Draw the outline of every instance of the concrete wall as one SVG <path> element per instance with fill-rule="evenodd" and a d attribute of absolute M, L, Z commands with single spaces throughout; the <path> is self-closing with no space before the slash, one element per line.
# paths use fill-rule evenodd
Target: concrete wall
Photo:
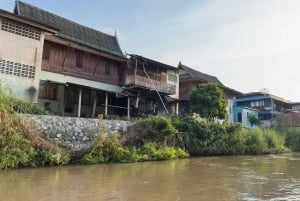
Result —
<path fill-rule="evenodd" d="M 27 114 L 22 116 L 25 120 L 36 127 L 39 133 L 47 138 L 53 142 L 58 143 L 58 145 L 62 146 L 66 148 L 74 155 L 84 152 L 92 146 L 94 139 L 98 136 L 100 132 L 100 128 L 104 130 L 105 136 L 112 132 L 118 133 L 121 135 L 129 131 L 130 127 L 134 126 L 134 122 L 117 120 L 104 120 L 84 118 L 64 117 L 57 116 L 37 115 L 29 115 Z"/>

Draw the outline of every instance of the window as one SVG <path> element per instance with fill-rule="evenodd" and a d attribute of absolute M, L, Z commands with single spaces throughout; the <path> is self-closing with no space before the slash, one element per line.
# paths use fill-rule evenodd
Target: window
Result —
<path fill-rule="evenodd" d="M 300 110 L 300 105 L 294 105 L 293 104 L 292 109 L 296 110 Z"/>
<path fill-rule="evenodd" d="M 1 29 L 1 30 L 5 31 L 22 36 L 36 40 L 40 40 L 41 35 L 41 31 L 30 26 L 10 20 L 6 18 L 2 18 Z"/>
<path fill-rule="evenodd" d="M 110 63 L 108 62 L 106 62 L 105 67 L 105 75 L 110 75 Z"/>
<path fill-rule="evenodd" d="M 57 90 L 57 85 L 51 84 L 41 84 L 39 88 L 39 98 L 42 99 L 56 100 Z"/>
<path fill-rule="evenodd" d="M 76 51 L 76 67 L 81 68 L 82 68 L 83 64 L 83 52 L 82 51 L 78 51 L 77 53 Z"/>
<path fill-rule="evenodd" d="M 260 100 L 258 101 L 253 101 L 250 103 L 251 107 L 263 107 L 264 105 L 264 100 Z"/>
<path fill-rule="evenodd" d="M 172 74 L 168 74 L 168 81 L 177 82 L 177 76 Z"/>

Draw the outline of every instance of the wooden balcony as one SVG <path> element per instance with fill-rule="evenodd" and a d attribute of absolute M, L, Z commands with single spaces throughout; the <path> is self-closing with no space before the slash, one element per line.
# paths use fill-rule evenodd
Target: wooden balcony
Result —
<path fill-rule="evenodd" d="M 166 82 L 163 82 L 149 79 L 149 78 L 137 75 L 136 76 L 132 75 L 126 78 L 125 85 L 128 86 L 140 87 L 145 88 L 151 90 L 156 90 L 156 89 L 160 92 L 165 93 L 171 95 L 176 93 L 176 85 L 167 84 Z"/>

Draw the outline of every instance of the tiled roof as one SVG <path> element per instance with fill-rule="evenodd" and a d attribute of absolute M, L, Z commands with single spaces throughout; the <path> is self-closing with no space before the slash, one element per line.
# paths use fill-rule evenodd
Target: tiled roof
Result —
<path fill-rule="evenodd" d="M 20 1 L 16 1 L 15 14 L 31 20 L 57 28 L 61 30 L 58 34 L 59 37 L 78 43 L 85 46 L 105 52 L 114 55 L 121 57 L 125 57 L 121 50 L 118 42 L 117 37 L 103 33 L 94 29 L 86 27 L 72 21 L 56 15 L 26 3 Z"/>
<path fill-rule="evenodd" d="M 190 76 L 207 82 L 215 83 L 219 86 L 221 87 L 225 87 L 218 78 L 214 76 L 209 75 L 198 71 L 182 64 L 181 65 L 181 61 L 178 66 L 178 68 L 182 69 L 183 70 L 189 74 Z"/>

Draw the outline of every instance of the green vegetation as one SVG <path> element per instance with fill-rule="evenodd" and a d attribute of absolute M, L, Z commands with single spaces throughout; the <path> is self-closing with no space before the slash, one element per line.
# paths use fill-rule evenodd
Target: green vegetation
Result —
<path fill-rule="evenodd" d="M 256 128 L 251 129 L 243 128 L 240 124 L 226 123 L 221 123 L 198 121 L 191 117 L 186 117 L 184 118 L 173 118 L 173 124 L 179 131 L 181 133 L 184 144 L 190 154 L 195 155 L 224 155 L 247 154 L 259 154 L 282 153 L 290 151 L 285 146 L 284 136 L 283 138 L 276 130 Z"/>
<path fill-rule="evenodd" d="M 195 113 L 200 114 L 201 117 L 206 119 L 211 120 L 215 118 L 224 119 L 226 118 L 226 103 L 223 92 L 215 83 L 208 83 L 206 84 L 199 84 L 196 89 L 192 90 L 190 94 L 190 110 Z"/>
<path fill-rule="evenodd" d="M 254 128 L 252 129 L 244 129 L 244 135 L 246 139 L 245 144 L 246 142 L 246 153 L 251 154 L 269 154 L 276 153 L 274 154 L 288 152 L 289 150 L 290 149 L 286 148 L 285 143 L 284 137 L 283 137 L 277 132 L 275 130 L 269 129 Z"/>
<path fill-rule="evenodd" d="M 16 112 L 22 112 L 38 114 L 44 114 L 43 110 L 32 104 L 21 101 L 14 98 L 9 94 L 9 90 L 4 89 L 4 87 L 0 85 L 0 169 L 23 167 L 31 167 L 49 165 L 66 164 L 69 160 L 69 155 L 64 151 L 55 145 L 40 137 L 35 130 L 31 126 L 27 125 L 25 121 L 16 114 Z"/>
<path fill-rule="evenodd" d="M 119 138 L 117 134 L 113 133 L 106 137 L 104 137 L 103 129 L 102 128 L 99 137 L 95 142 L 92 148 L 79 162 L 83 164 L 89 164 L 111 162 L 134 162 L 147 161 L 166 160 L 180 158 L 186 158 L 190 156 L 183 148 L 176 146 L 176 143 L 178 135 L 177 131 L 172 124 L 171 119 L 159 116 L 153 116 L 148 119 L 144 119 L 137 122 L 135 128 L 129 134 Z"/>
<path fill-rule="evenodd" d="M 254 125 L 259 125 L 260 121 L 255 115 L 250 115 L 249 114 L 248 119 L 251 125 L 252 128 L 253 126 Z"/>
<path fill-rule="evenodd" d="M 178 117 L 169 118 L 161 116 L 154 116 L 147 119 L 139 120 L 136 124 L 135 128 L 128 134 L 120 138 L 116 134 L 112 134 L 105 139 L 103 132 L 96 141 L 91 151 L 80 160 L 81 163 L 88 164 L 110 162 L 133 162 L 159 160 L 166 160 L 180 158 L 185 158 L 190 155 L 239 155 L 248 154 L 248 155 L 285 153 L 290 151 L 285 145 L 285 138 L 276 131 L 271 129 L 251 128 L 252 129 L 244 128 L 239 124 L 227 123 L 220 123 L 200 121 L 192 117 L 186 117 L 182 118 Z"/>
<path fill-rule="evenodd" d="M 190 155 L 233 155 L 283 153 L 291 150 L 296 151 L 300 151 L 300 128 L 277 128 L 279 129 L 243 128 L 240 124 L 226 123 L 228 122 L 220 123 L 212 121 L 200 121 L 192 117 L 177 117 L 151 116 L 150 118 L 138 120 L 133 128 L 126 135 L 120 136 L 114 133 L 105 136 L 104 129 L 100 129 L 100 135 L 95 141 L 90 151 L 78 161 L 82 164 L 89 164 L 115 162 L 135 162 L 144 161 L 165 160 L 181 158 L 186 158 Z M 69 154 L 56 145 L 41 137 L 33 127 L 29 125 L 17 114 L 22 112 L 38 114 L 47 114 L 44 109 L 39 108 L 33 104 L 20 101 L 11 97 L 0 85 L 0 169 L 23 167 L 30 167 L 66 164 L 70 162 Z M 219 113 L 207 113 L 209 118 L 216 117 L 221 117 Z"/>
<path fill-rule="evenodd" d="M 294 151 L 300 151 L 300 127 L 280 127 L 275 130 L 279 133 L 280 133 L 281 136 L 285 138 L 285 145 L 289 148 Z"/>

